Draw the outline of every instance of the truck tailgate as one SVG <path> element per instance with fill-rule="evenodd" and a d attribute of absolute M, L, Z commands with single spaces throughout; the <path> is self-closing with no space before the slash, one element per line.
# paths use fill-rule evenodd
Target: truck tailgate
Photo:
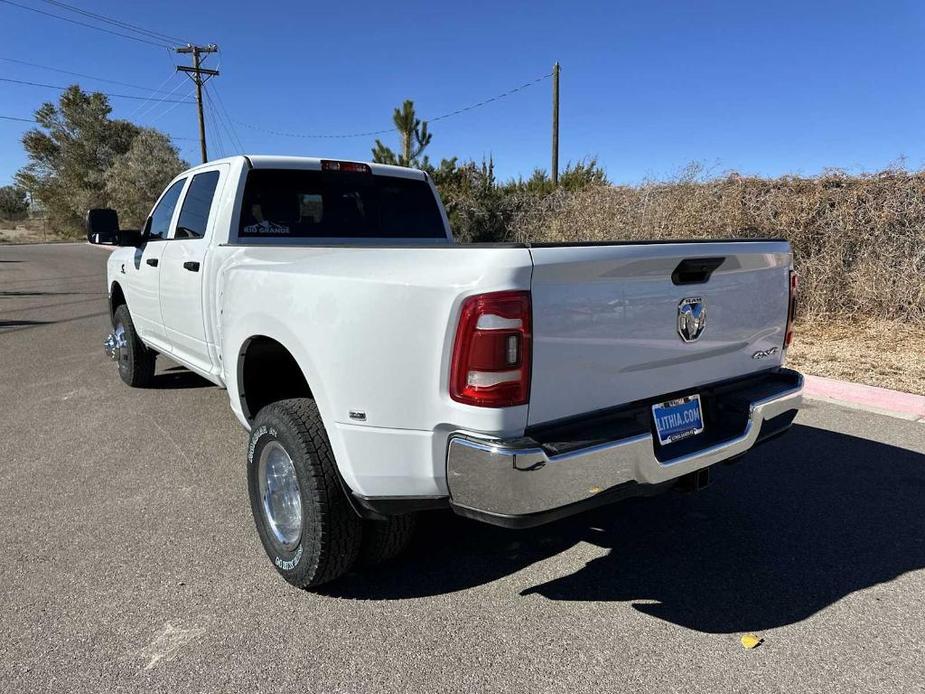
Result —
<path fill-rule="evenodd" d="M 791 255 L 788 243 L 779 241 L 731 241 L 703 243 L 652 243 L 593 246 L 537 246 L 530 249 L 534 264 L 532 286 L 534 343 L 529 422 L 530 426 L 680 391 L 696 391 L 696 387 L 779 366 L 787 320 Z M 679 333 L 679 315 L 682 305 L 701 306 L 706 318 L 701 334 L 688 342 Z M 703 269 L 716 265 L 705 281 Z"/>

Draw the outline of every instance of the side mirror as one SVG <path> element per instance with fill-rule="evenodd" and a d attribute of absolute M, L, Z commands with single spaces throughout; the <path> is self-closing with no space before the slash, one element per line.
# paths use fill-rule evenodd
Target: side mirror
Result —
<path fill-rule="evenodd" d="M 142 238 L 141 232 L 137 230 L 120 230 L 118 216 L 115 210 L 103 208 L 89 210 L 87 214 L 87 236 L 89 243 L 103 245 L 138 246 Z"/>
<path fill-rule="evenodd" d="M 115 210 L 106 208 L 89 210 L 86 218 L 87 236 L 89 243 L 93 244 L 108 245 L 118 245 L 119 231 L 119 227 L 118 216 Z"/>

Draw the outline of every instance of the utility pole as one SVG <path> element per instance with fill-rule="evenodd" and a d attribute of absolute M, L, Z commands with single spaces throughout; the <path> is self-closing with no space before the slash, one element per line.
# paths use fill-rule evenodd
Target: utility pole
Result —
<path fill-rule="evenodd" d="M 218 52 L 218 47 L 214 43 L 206 46 L 197 46 L 189 44 L 186 46 L 177 48 L 176 52 L 180 54 L 193 54 L 193 67 L 177 66 L 177 70 L 187 73 L 196 85 L 196 90 L 198 110 L 198 117 L 202 162 L 207 163 L 207 153 L 202 94 L 202 87 L 207 78 L 219 75 L 217 70 L 201 68 L 202 54 L 208 54 Z"/>
<path fill-rule="evenodd" d="M 552 76 L 552 95 L 553 99 L 552 112 L 552 151 L 551 174 L 552 182 L 554 186 L 558 185 L 559 136 L 559 86 L 560 66 L 557 61 L 554 65 Z"/>

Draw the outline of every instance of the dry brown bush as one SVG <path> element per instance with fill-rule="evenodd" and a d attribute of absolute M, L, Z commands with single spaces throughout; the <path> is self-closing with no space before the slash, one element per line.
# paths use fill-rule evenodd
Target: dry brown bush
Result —
<path fill-rule="evenodd" d="M 801 311 L 804 317 L 833 319 L 860 318 L 901 319 L 925 324 L 925 172 L 888 171 L 873 175 L 851 176 L 836 171 L 809 178 L 789 176 L 771 180 L 733 174 L 714 180 L 697 180 L 695 170 L 671 183 L 648 183 L 638 186 L 594 186 L 575 192 L 560 191 L 519 206 L 510 230 L 516 241 L 588 241 L 709 238 L 785 238 L 791 242 L 801 282 Z"/>

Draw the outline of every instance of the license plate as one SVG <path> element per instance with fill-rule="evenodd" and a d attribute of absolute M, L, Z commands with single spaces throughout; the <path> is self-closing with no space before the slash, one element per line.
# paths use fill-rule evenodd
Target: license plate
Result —
<path fill-rule="evenodd" d="M 700 396 L 697 394 L 653 405 L 652 410 L 659 442 L 664 445 L 682 440 L 698 434 L 704 431 Z"/>

